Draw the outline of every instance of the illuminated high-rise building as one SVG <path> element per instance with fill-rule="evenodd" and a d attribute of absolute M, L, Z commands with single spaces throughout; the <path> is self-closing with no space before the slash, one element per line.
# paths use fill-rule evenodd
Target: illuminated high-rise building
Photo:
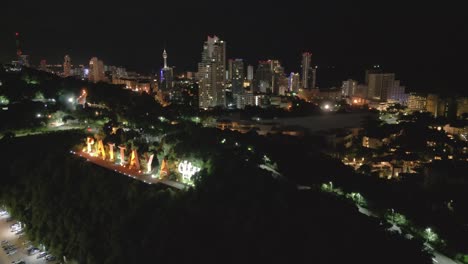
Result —
<path fill-rule="evenodd" d="M 63 76 L 65 77 L 69 77 L 71 74 L 71 59 L 69 55 L 65 55 L 64 59 L 63 68 Z"/>
<path fill-rule="evenodd" d="M 244 67 L 244 63 L 242 59 L 230 59 L 229 62 L 229 75 L 228 73 L 229 80 L 232 86 L 231 87 L 234 96 L 235 98 L 237 94 L 239 94 L 243 92 L 243 85 L 245 76 Z"/>
<path fill-rule="evenodd" d="M 105 81 L 104 63 L 96 57 L 94 57 L 90 60 L 89 65 L 89 73 L 88 77 L 89 81 L 96 83 L 101 81 Z"/>
<path fill-rule="evenodd" d="M 426 111 L 427 96 L 419 94 L 414 93 L 410 93 L 408 98 L 408 102 L 407 104 L 408 110 L 413 111 Z"/>
<path fill-rule="evenodd" d="M 342 96 L 347 97 L 355 96 L 357 94 L 357 90 L 358 82 L 354 80 L 350 79 L 347 80 L 342 82 L 342 88 L 341 86 L 342 92 Z"/>
<path fill-rule="evenodd" d="M 252 65 L 248 65 L 247 70 L 247 80 L 252 81 L 254 78 L 254 67 Z"/>
<path fill-rule="evenodd" d="M 267 60 L 265 61 L 259 61 L 259 62 L 255 75 L 255 87 L 254 91 L 263 93 L 272 92 L 273 80 L 273 61 L 271 60 Z"/>
<path fill-rule="evenodd" d="M 284 69 L 284 68 L 280 63 L 278 60 L 274 60 L 272 64 L 272 71 L 273 75 L 272 84 L 272 93 L 276 95 L 284 95 L 288 87 L 288 81 L 285 74 Z"/>
<path fill-rule="evenodd" d="M 167 58 L 168 58 L 166 50 L 164 49 L 163 53 L 164 65 L 160 72 L 160 82 L 159 89 L 165 92 L 172 90 L 173 86 L 173 71 L 172 67 L 168 67 L 167 62 Z"/>
<path fill-rule="evenodd" d="M 29 55 L 27 55 L 23 54 L 23 52 L 21 38 L 20 34 L 17 32 L 15 33 L 16 49 L 17 61 L 16 63 L 20 65 L 18 66 L 24 66 L 28 67 L 30 66 L 29 59 Z"/>
<path fill-rule="evenodd" d="M 368 98 L 374 100 L 386 101 L 388 96 L 388 91 L 394 87 L 395 87 L 395 73 L 384 73 L 380 70 L 375 70 L 369 71 L 369 69 L 366 73 L 366 79 L 368 87 Z"/>
<path fill-rule="evenodd" d="M 288 90 L 289 92 L 293 92 L 297 93 L 299 92 L 300 84 L 300 77 L 299 73 L 297 73 L 291 72 L 288 81 Z"/>
<path fill-rule="evenodd" d="M 205 42 L 203 48 L 201 61 L 198 65 L 197 79 L 199 83 L 199 107 L 205 109 L 218 106 L 225 107 L 225 98 L 226 58 L 226 42 L 222 41 L 216 36 L 212 37 L 208 36 L 208 38 Z"/>
<path fill-rule="evenodd" d="M 401 86 L 399 80 L 395 80 L 393 84 L 393 86 L 388 87 L 387 92 L 387 101 L 401 104 L 406 105 L 408 97 L 408 94 L 405 93 L 405 86 Z"/>
<path fill-rule="evenodd" d="M 280 94 L 281 90 L 283 94 L 287 89 L 288 85 L 288 81 L 284 72 L 284 68 L 283 68 L 278 60 L 268 60 L 264 61 L 260 61 L 255 75 L 255 90 L 253 91 L 264 93 Z"/>
<path fill-rule="evenodd" d="M 302 88 L 305 89 L 314 89 L 316 85 L 315 82 L 315 70 L 312 66 L 311 59 L 312 53 L 308 52 L 304 52 L 302 55 L 302 62 L 301 66 L 302 74 Z"/>

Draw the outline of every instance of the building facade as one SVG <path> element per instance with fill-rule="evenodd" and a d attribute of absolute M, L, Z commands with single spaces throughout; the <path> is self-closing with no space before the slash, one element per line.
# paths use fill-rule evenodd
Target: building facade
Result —
<path fill-rule="evenodd" d="M 174 81 L 173 74 L 173 69 L 172 67 L 168 67 L 167 62 L 167 58 L 168 58 L 166 50 L 164 48 L 163 54 L 164 64 L 163 68 L 160 71 L 160 78 L 159 89 L 164 92 L 168 92 L 172 90 Z"/>
<path fill-rule="evenodd" d="M 426 111 L 426 109 L 427 97 L 419 94 L 414 93 L 410 93 L 408 97 L 408 102 L 407 104 L 408 110 L 413 111 Z"/>
<path fill-rule="evenodd" d="M 226 43 L 218 38 L 217 36 L 212 37 L 208 36 L 208 40 L 204 43 L 201 62 L 198 65 L 197 79 L 199 83 L 199 107 L 205 109 L 206 109 L 218 106 L 225 107 L 225 90 L 226 58 Z"/>
<path fill-rule="evenodd" d="M 63 76 L 66 77 L 72 76 L 71 75 L 71 59 L 69 55 L 65 55 L 64 59 L 63 68 Z"/>
<path fill-rule="evenodd" d="M 384 73 L 377 71 L 366 71 L 366 77 L 368 89 L 368 98 L 372 100 L 385 101 L 387 100 L 388 90 L 395 86 L 395 73 Z"/>
<path fill-rule="evenodd" d="M 308 52 L 304 52 L 302 55 L 302 62 L 301 66 L 302 70 L 302 88 L 310 90 L 315 88 L 315 70 L 313 69 L 311 61 L 312 53 Z"/>
<path fill-rule="evenodd" d="M 88 77 L 89 81 L 96 83 L 101 81 L 105 81 L 105 76 L 104 65 L 103 61 L 98 59 L 97 57 L 94 57 L 90 60 L 89 65 L 89 73 Z"/>

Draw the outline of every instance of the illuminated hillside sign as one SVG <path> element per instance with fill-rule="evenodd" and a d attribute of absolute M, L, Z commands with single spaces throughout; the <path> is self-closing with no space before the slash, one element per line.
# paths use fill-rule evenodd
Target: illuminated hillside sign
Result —
<path fill-rule="evenodd" d="M 108 143 L 105 146 L 102 139 L 96 139 L 92 137 L 87 137 L 85 142 L 86 146 L 81 151 L 93 157 L 99 158 L 106 161 L 115 163 L 128 168 L 137 170 L 146 174 L 151 174 L 153 170 L 152 165 L 156 154 L 147 153 L 143 156 L 145 161 L 141 169 L 139 157 L 140 157 L 135 149 L 127 150 L 125 145 L 116 146 L 114 143 Z M 201 169 L 189 161 L 185 160 L 178 163 L 177 169 L 182 176 L 182 182 L 190 182 L 195 173 L 199 172 Z M 165 157 L 161 162 L 159 172 L 159 178 L 164 178 L 170 174 L 170 168 L 168 160 Z M 157 177 L 152 174 L 153 179 Z"/>

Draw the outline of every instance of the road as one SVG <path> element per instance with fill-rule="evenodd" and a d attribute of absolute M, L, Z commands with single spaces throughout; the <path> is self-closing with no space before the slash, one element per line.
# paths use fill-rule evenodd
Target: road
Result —
<path fill-rule="evenodd" d="M 461 263 L 456 261 L 446 256 L 439 252 L 434 250 L 431 246 L 425 243 L 426 248 L 434 255 L 433 259 L 433 263 L 436 264 L 463 264 Z M 367 208 L 362 207 L 358 205 L 357 205 L 359 212 L 370 217 L 374 217 L 379 218 L 378 214 Z M 401 234 L 402 232 L 400 227 L 394 224 L 393 224 L 391 228 L 389 230 L 397 232 Z"/>
<path fill-rule="evenodd" d="M 188 186 L 182 183 L 169 180 L 162 180 L 153 178 L 149 175 L 136 170 L 137 169 L 129 169 L 128 167 L 124 167 L 120 165 L 103 159 L 99 157 L 89 155 L 88 153 L 80 151 L 81 152 L 74 152 L 70 152 L 86 159 L 87 161 L 116 172 L 121 174 L 149 184 L 156 184 L 160 183 L 175 188 L 182 190 L 187 188 Z"/>
<path fill-rule="evenodd" d="M 14 261 L 22 259 L 28 264 L 43 264 L 47 263 L 52 264 L 58 263 L 58 261 L 50 262 L 45 261 L 44 258 L 37 259 L 37 255 L 29 256 L 25 248 L 22 244 L 27 240 L 26 236 L 19 237 L 12 232 L 11 233 L 10 225 L 17 222 L 13 221 L 7 223 L 6 221 L 7 216 L 0 216 L 0 241 L 7 240 L 13 245 L 14 245 L 19 249 L 16 253 L 10 256 L 6 255 L 5 251 L 0 247 L 0 264 L 10 264 Z"/>

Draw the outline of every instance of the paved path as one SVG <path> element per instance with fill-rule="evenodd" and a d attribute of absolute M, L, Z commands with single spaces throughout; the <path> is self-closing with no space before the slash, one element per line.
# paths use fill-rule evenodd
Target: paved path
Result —
<path fill-rule="evenodd" d="M 74 152 L 72 151 L 70 152 L 86 159 L 86 161 L 91 162 L 102 167 L 106 168 L 135 179 L 144 182 L 148 184 L 156 184 L 160 183 L 175 188 L 182 190 L 187 188 L 188 186 L 182 183 L 174 181 L 168 180 L 162 180 L 153 178 L 149 175 L 135 169 L 129 169 L 128 167 L 124 167 L 120 165 L 103 159 L 99 157 L 89 155 L 88 153 L 80 151 L 81 152 Z"/>

